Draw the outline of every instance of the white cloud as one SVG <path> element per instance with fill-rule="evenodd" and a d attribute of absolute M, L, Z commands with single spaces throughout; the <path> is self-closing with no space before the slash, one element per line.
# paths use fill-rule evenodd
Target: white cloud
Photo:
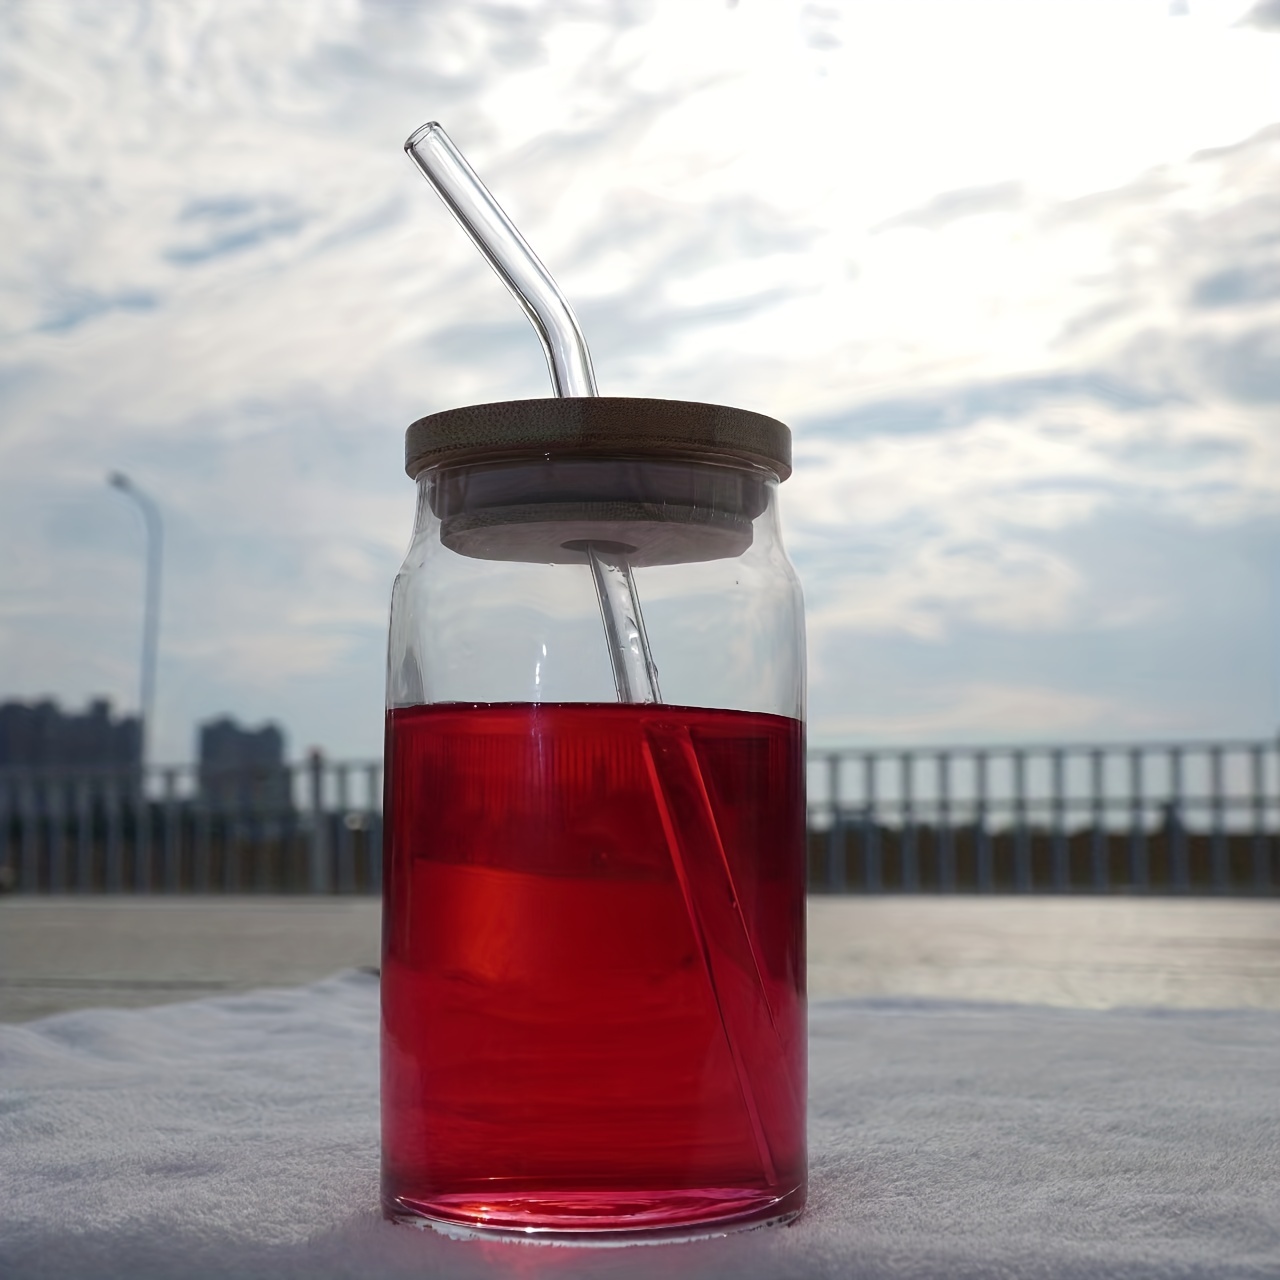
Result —
<path fill-rule="evenodd" d="M 191 718 L 224 710 L 280 714 L 340 750 L 376 751 L 381 612 L 411 517 L 412 494 L 399 469 L 400 434 L 411 418 L 451 404 L 546 393 L 541 356 L 516 310 L 399 152 L 402 137 L 429 116 L 442 118 L 580 307 L 605 391 L 728 401 L 772 411 L 796 425 L 801 468 L 783 491 L 789 536 L 809 579 L 815 637 L 899 634 L 941 642 L 966 626 L 1024 635 L 1142 624 L 1178 586 L 1176 575 L 1120 598 L 1068 536 L 1113 512 L 1134 509 L 1207 527 L 1265 519 L 1280 509 L 1280 443 L 1273 428 L 1280 287 L 1274 287 L 1276 135 L 1241 141 L 1280 116 L 1280 40 L 1239 23 L 1248 5 L 1198 3 L 1172 21 L 1165 3 L 871 3 L 834 9 L 715 2 L 388 5 L 347 1 L 8 5 L 0 15 L 3 261 L 0 265 L 0 548 L 0 638 L 7 691 L 130 694 L 136 633 L 137 537 L 100 478 L 120 466 L 161 495 L 172 525 L 161 690 L 164 751 L 185 755 Z M 814 699 L 846 697 L 820 670 Z"/>
<path fill-rule="evenodd" d="M 1118 723 L 1131 730 L 1138 726 L 1150 733 L 1164 727 L 1157 718 L 1109 698 L 1041 686 L 974 682 L 948 686 L 945 696 L 910 700 L 890 711 L 822 715 L 820 736 L 831 741 L 854 739 L 902 743 L 961 740 L 980 725 L 980 739 L 1034 742 L 1071 741 L 1090 733 L 1113 734 Z"/>

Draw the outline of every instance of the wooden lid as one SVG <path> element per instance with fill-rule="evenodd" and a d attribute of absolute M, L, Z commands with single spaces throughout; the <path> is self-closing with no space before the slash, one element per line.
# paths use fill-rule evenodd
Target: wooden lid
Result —
<path fill-rule="evenodd" d="M 430 415 L 414 422 L 406 432 L 406 470 L 412 478 L 428 467 L 489 459 L 571 455 L 722 459 L 765 467 L 784 481 L 791 473 L 791 435 L 786 424 L 752 411 L 704 403 L 628 397 L 580 397 L 519 400 L 460 407 Z"/>

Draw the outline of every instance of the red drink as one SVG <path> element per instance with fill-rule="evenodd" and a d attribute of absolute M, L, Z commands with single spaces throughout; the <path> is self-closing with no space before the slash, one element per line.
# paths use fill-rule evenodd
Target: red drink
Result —
<path fill-rule="evenodd" d="M 782 716 L 712 709 L 614 704 L 441 704 L 393 710 L 388 718 L 382 1064 L 383 1196 L 387 1214 L 505 1231 L 695 1231 L 702 1223 L 763 1221 L 795 1215 L 803 1205 L 805 1182 L 804 813 L 802 724 Z"/>

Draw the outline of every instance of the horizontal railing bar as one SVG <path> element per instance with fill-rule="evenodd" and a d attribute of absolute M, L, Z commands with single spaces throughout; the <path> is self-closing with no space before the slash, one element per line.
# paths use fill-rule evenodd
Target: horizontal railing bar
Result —
<path fill-rule="evenodd" d="M 1267 738 L 1120 740 L 1097 742 L 1084 741 L 1065 743 L 1046 741 L 989 744 L 973 743 L 946 745 L 914 743 L 900 746 L 826 745 L 810 742 L 808 748 L 811 760 L 836 755 L 847 758 L 867 756 L 893 758 L 906 755 L 932 759 L 942 755 L 1009 757 L 1019 754 L 1050 756 L 1054 753 L 1087 754 L 1099 749 L 1109 755 L 1136 750 L 1145 753 L 1166 753 L 1172 751 L 1207 753 L 1214 748 L 1232 752 L 1244 752 L 1252 749 L 1275 750 L 1280 746 L 1280 736 Z"/>

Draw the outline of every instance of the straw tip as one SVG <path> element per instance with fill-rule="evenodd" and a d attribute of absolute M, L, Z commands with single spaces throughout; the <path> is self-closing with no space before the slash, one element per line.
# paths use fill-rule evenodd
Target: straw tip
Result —
<path fill-rule="evenodd" d="M 441 125 L 436 121 L 429 121 L 412 132 L 403 145 L 406 152 L 411 152 L 416 144 L 436 131 L 443 131 Z"/>

